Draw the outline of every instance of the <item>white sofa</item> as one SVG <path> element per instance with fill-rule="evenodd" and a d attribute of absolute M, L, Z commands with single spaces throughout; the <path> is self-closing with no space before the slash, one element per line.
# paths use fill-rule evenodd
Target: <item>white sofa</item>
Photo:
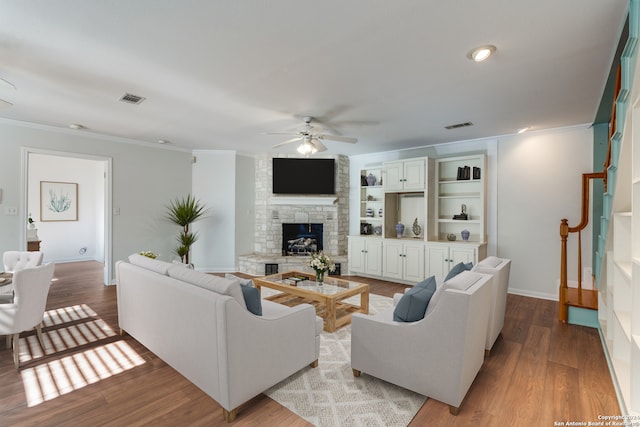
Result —
<path fill-rule="evenodd" d="M 423 319 L 412 322 L 399 322 L 393 320 L 394 307 L 374 315 L 352 314 L 351 365 L 355 376 L 365 373 L 448 404 L 452 414 L 456 415 L 463 400 L 484 361 L 484 350 L 490 304 L 492 275 L 464 271 L 441 286 L 432 296 Z"/>
<path fill-rule="evenodd" d="M 484 259 L 474 266 L 471 271 L 492 275 L 494 279 L 492 282 L 492 295 L 490 309 L 489 322 L 485 346 L 485 355 L 489 355 L 494 344 L 503 329 L 509 280 L 511 261 L 510 259 L 499 258 L 491 256 Z"/>
<path fill-rule="evenodd" d="M 247 310 L 238 281 L 205 274 L 177 265 L 155 260 L 135 254 L 129 257 L 129 262 L 120 261 L 116 263 L 116 268 L 119 326 L 122 333 L 126 332 L 204 391 L 222 406 L 224 418 L 229 422 L 234 420 L 240 405 L 308 365 L 317 366 L 322 320 L 316 316 L 314 307 L 307 304 L 288 307 L 262 299 L 262 316 L 257 316 Z"/>

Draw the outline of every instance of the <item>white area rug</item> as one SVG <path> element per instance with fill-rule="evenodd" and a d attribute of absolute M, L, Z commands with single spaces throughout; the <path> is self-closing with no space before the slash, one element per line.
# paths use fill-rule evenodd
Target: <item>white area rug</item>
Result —
<path fill-rule="evenodd" d="M 351 326 L 349 325 L 333 333 L 324 332 L 321 337 L 319 365 L 316 369 L 307 367 L 266 391 L 265 394 L 316 426 L 365 426 L 369 427 L 406 426 L 425 402 L 426 397 L 364 374 L 358 378 L 353 377 L 350 361 L 351 339 Z M 392 298 L 370 294 L 370 314 L 392 306 Z M 359 296 L 352 302 L 359 305 Z"/>

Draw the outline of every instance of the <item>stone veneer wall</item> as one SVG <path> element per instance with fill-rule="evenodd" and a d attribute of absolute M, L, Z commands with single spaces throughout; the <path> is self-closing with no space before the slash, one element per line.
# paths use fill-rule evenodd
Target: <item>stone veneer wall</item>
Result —
<path fill-rule="evenodd" d="M 264 274 L 264 263 L 270 261 L 281 264 L 284 258 L 302 258 L 300 257 L 282 257 L 282 223 L 323 223 L 323 251 L 338 261 L 346 261 L 349 225 L 349 158 L 341 155 L 325 156 L 336 159 L 336 194 L 331 196 L 280 196 L 272 194 L 272 157 L 288 157 L 265 154 L 256 158 L 255 216 L 256 222 L 255 226 L 254 253 L 239 258 L 239 267 L 241 271 L 251 274 Z M 306 262 L 301 260 L 293 264 L 301 264 Z M 333 199 L 334 203 L 324 204 Z M 346 271 L 346 264 L 341 270 Z"/>

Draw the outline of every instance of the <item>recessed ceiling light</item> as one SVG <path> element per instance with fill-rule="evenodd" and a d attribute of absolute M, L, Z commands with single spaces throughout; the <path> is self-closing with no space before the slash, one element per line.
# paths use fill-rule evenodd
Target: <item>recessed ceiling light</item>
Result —
<path fill-rule="evenodd" d="M 467 57 L 472 60 L 476 62 L 481 62 L 485 60 L 490 56 L 496 51 L 496 47 L 492 45 L 485 45 L 473 49 L 467 53 Z"/>
<path fill-rule="evenodd" d="M 84 129 L 84 126 L 80 124 L 71 124 L 70 123 L 69 128 L 76 130 Z"/>
<path fill-rule="evenodd" d="M 521 134 L 529 130 L 531 128 L 527 127 L 523 127 L 523 128 L 518 129 L 517 133 L 520 134 Z"/>

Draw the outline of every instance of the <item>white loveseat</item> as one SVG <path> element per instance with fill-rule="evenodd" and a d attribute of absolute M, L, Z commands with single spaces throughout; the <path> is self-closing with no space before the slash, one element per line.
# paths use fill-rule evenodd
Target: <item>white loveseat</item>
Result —
<path fill-rule="evenodd" d="M 352 316 L 351 365 L 355 376 L 365 373 L 448 404 L 452 414 L 456 415 L 463 400 L 484 361 L 484 348 L 488 322 L 492 276 L 468 271 L 464 271 L 441 286 L 432 296 L 423 319 L 412 322 L 399 322 L 393 320 L 394 307 L 373 315 L 354 314 Z M 395 305 L 400 298 L 394 298 Z"/>
<path fill-rule="evenodd" d="M 262 316 L 257 316 L 247 310 L 238 281 L 205 274 L 177 265 L 155 260 L 135 254 L 129 257 L 129 262 L 119 261 L 116 265 L 119 327 L 122 333 L 126 332 L 191 381 L 221 405 L 225 419 L 230 422 L 234 420 L 239 406 L 307 365 L 317 366 L 322 320 L 316 316 L 314 307 L 307 304 L 288 307 L 262 299 Z"/>

